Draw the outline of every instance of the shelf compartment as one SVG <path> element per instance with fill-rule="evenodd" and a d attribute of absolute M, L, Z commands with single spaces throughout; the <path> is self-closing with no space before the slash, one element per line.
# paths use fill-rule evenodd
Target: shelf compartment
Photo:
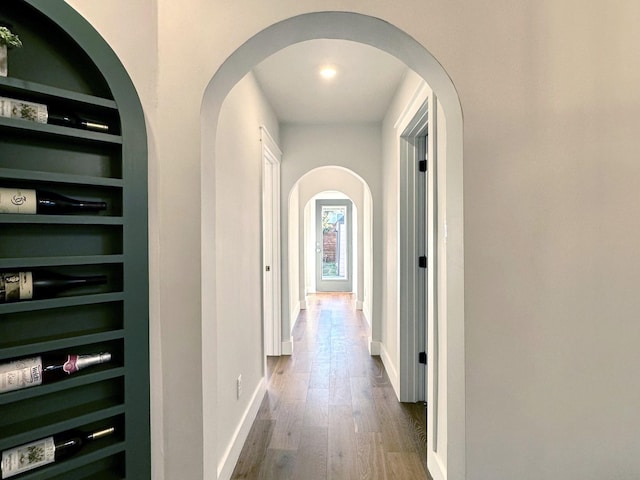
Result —
<path fill-rule="evenodd" d="M 105 410 L 111 411 L 122 407 L 124 403 L 123 384 L 123 378 L 111 378 L 103 381 L 57 391 L 50 394 L 29 398 L 16 403 L 3 405 L 3 414 L 0 418 L 0 429 L 3 433 L 3 438 L 0 442 L 6 447 L 18 445 L 34 440 L 45 437 L 53 432 L 60 432 L 91 422 L 85 421 L 77 423 L 72 427 L 59 425 L 68 421 L 77 422 L 76 417 L 89 416 L 97 413 L 102 415 Z M 31 433 L 35 431 L 39 432 L 46 431 L 51 432 L 45 434 Z M 102 417 L 94 418 L 90 421 L 95 421 Z"/>
<path fill-rule="evenodd" d="M 59 137 L 64 138 L 68 141 L 74 141 L 80 143 L 89 142 L 122 145 L 122 136 L 72 128 L 29 121 L 28 120 L 0 117 L 0 129 L 10 131 L 21 132 L 30 136 L 49 137 Z"/>
<path fill-rule="evenodd" d="M 91 295 L 73 296 L 60 297 L 51 299 L 25 301 L 12 303 L 0 304 L 0 315 L 32 311 L 37 311 L 84 305 L 108 303 L 109 302 L 117 302 L 125 300 L 123 292 L 115 292 L 113 293 L 95 294 Z"/>
<path fill-rule="evenodd" d="M 0 259 L 0 269 L 3 270 L 21 268 L 59 266 L 84 265 L 111 264 L 116 264 L 123 263 L 124 259 L 124 255 L 100 255 L 96 256 L 82 256 L 60 257 L 45 257 L 23 258 Z"/>
<path fill-rule="evenodd" d="M 120 345 L 106 343 L 124 339 L 124 330 L 114 330 L 116 331 L 102 332 L 48 340 L 19 345 L 9 341 L 0 353 L 0 361 L 8 361 L 17 358 L 40 355 L 41 353 L 73 349 L 74 353 L 88 353 L 96 351 L 110 351 L 114 357 L 121 356 L 121 354 L 115 355 L 113 351 L 122 349 Z"/>
<path fill-rule="evenodd" d="M 94 222 L 82 223 L 81 220 L 88 220 L 93 217 L 84 217 L 77 217 L 70 217 L 66 223 L 53 224 L 44 220 L 41 224 L 0 222 L 0 236 L 3 240 L 0 244 L 0 260 L 17 257 L 24 258 L 30 258 L 54 256 L 68 257 L 73 256 L 118 255 L 123 254 L 123 227 L 117 219 L 112 219 L 113 225 L 105 224 L 98 224 Z M 2 215 L 1 217 L 24 217 L 19 215 Z M 61 216 L 56 216 L 61 222 L 66 219 Z M 33 215 L 29 217 L 41 218 L 46 216 Z"/>
<path fill-rule="evenodd" d="M 108 99 L 80 93 L 43 84 L 11 77 L 0 77 L 0 91 L 7 94 L 2 96 L 16 95 L 17 96 L 26 96 L 45 103 L 49 99 L 69 101 L 89 107 L 98 107 L 106 109 L 117 110 L 117 106 L 115 101 Z"/>
<path fill-rule="evenodd" d="M 0 348 L 31 343 L 41 343 L 65 337 L 76 337 L 84 335 L 90 335 L 121 330 L 123 329 L 123 305 L 121 301 L 112 303 L 92 304 L 37 311 L 31 310 L 13 313 L 7 313 L 0 316 Z"/>
<path fill-rule="evenodd" d="M 6 214 L 0 214 L 0 224 L 46 224 L 69 225 L 122 225 L 124 222 L 122 217 L 113 217 L 97 214 L 93 216 L 68 214 L 64 215 Z"/>
<path fill-rule="evenodd" d="M 67 184 L 58 184 L 52 185 L 48 182 L 27 180 L 9 180 L 0 178 L 0 187 L 13 191 L 20 190 L 32 190 L 47 191 L 81 201 L 96 202 L 102 202 L 106 203 L 106 208 L 98 212 L 83 212 L 57 215 L 49 214 L 42 215 L 24 214 L 17 214 L 16 223 L 29 223 L 29 219 L 40 216 L 45 218 L 38 221 L 57 223 L 61 221 L 66 222 L 69 218 L 84 217 L 90 218 L 80 220 L 85 223 L 100 221 L 113 223 L 122 222 L 122 188 L 100 187 L 94 186 Z M 9 217 L 9 214 L 2 214 L 2 217 Z M 120 220 L 112 220 L 116 217 Z"/>
<path fill-rule="evenodd" d="M 83 453 L 59 463 L 49 465 L 40 469 L 29 472 L 19 477 L 22 480 L 121 480 L 125 477 L 122 472 L 124 468 L 124 453 L 126 446 L 125 442 L 121 442 L 102 448 L 96 449 L 87 453 Z"/>
<path fill-rule="evenodd" d="M 0 394 L 0 406 L 11 403 L 50 394 L 58 391 L 98 382 L 119 377 L 124 377 L 126 368 L 115 366 L 110 362 L 95 366 L 85 371 L 80 371 L 69 378 L 62 381 L 36 387 L 33 387 Z"/>
<path fill-rule="evenodd" d="M 0 128 L 2 135 L 0 143 L 0 168 L 9 170 L 25 172 L 23 176 L 33 174 L 41 176 L 46 173 L 68 175 L 72 178 L 79 177 L 102 178 L 106 180 L 122 180 L 122 145 L 113 143 L 105 144 L 69 141 L 67 137 L 46 136 L 36 139 L 32 138 L 28 130 Z M 14 120 L 13 123 L 23 123 L 29 125 L 27 121 Z"/>
<path fill-rule="evenodd" d="M 42 416 L 33 415 L 29 420 L 18 425 L 13 425 L 3 429 L 4 436 L 0 439 L 0 450 L 3 450 L 49 436 L 57 432 L 61 432 L 80 427 L 93 422 L 123 414 L 125 409 L 123 403 L 118 403 L 117 399 L 102 399 L 91 403 L 73 407 L 56 414 L 53 419 Z M 54 419 L 53 423 L 46 422 Z"/>
<path fill-rule="evenodd" d="M 28 171 L 12 168 L 0 168 L 0 179 L 20 181 L 26 181 L 45 182 L 49 184 L 87 185 L 102 187 L 122 188 L 124 183 L 121 179 L 104 178 L 85 175 L 59 174 L 42 171 Z"/>

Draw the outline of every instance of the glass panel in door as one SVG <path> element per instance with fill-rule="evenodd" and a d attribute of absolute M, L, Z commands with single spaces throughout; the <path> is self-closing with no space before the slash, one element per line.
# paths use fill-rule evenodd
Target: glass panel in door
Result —
<path fill-rule="evenodd" d="M 353 261 L 351 257 L 352 232 L 351 201 L 347 200 L 317 200 L 316 205 L 316 287 L 317 291 L 352 291 L 351 273 Z"/>

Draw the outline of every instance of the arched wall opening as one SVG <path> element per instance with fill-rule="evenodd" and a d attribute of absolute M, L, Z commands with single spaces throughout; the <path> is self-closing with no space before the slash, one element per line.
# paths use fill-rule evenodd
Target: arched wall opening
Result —
<path fill-rule="evenodd" d="M 425 48 L 404 32 L 383 20 L 359 14 L 343 12 L 316 12 L 290 18 L 277 23 L 254 35 L 229 57 L 215 74 L 204 93 L 201 116 L 202 120 L 201 180 L 202 186 L 201 211 L 202 253 L 202 336 L 203 452 L 217 452 L 217 378 L 218 356 L 214 345 L 218 337 L 218 323 L 221 319 L 216 318 L 216 258 L 214 253 L 216 197 L 211 187 L 216 177 L 216 135 L 219 115 L 225 99 L 234 86 L 257 64 L 280 49 L 302 41 L 325 38 L 347 40 L 367 44 L 395 56 L 426 81 L 437 95 L 446 125 L 438 168 L 438 245 L 439 287 L 438 291 L 439 321 L 443 324 L 440 351 L 446 367 L 443 380 L 446 390 L 441 391 L 439 398 L 447 433 L 446 445 L 438 445 L 439 451 L 428 451 L 429 468 L 441 472 L 436 478 L 465 479 L 464 289 L 462 156 L 463 140 L 462 110 L 453 83 L 443 68 Z M 203 459 L 204 478 L 217 478 L 219 471 L 216 455 L 206 454 Z"/>
<path fill-rule="evenodd" d="M 312 284 L 311 259 L 315 247 L 307 240 L 312 216 L 310 211 L 313 201 L 324 192 L 337 191 L 353 202 L 355 213 L 355 227 L 354 231 L 356 256 L 357 260 L 354 270 L 355 285 L 353 290 L 356 308 L 363 310 L 371 328 L 370 314 L 372 307 L 372 221 L 372 198 L 371 191 L 364 179 L 351 170 L 337 166 L 326 166 L 313 169 L 299 178 L 291 189 L 289 196 L 289 252 L 295 252 L 294 258 L 289 255 L 289 281 L 290 315 L 289 331 L 293 329 L 295 319 L 299 310 L 305 308 L 305 298 Z"/>

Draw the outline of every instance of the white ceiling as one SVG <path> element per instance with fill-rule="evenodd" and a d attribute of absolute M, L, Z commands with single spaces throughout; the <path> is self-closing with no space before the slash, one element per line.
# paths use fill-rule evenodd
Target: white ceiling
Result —
<path fill-rule="evenodd" d="M 266 59 L 254 68 L 254 74 L 280 121 L 284 123 L 365 123 L 381 121 L 408 67 L 394 57 L 373 47 L 349 41 L 323 39 L 303 42 L 287 47 Z M 331 64 L 337 71 L 336 77 L 328 81 L 319 76 L 320 67 Z"/>

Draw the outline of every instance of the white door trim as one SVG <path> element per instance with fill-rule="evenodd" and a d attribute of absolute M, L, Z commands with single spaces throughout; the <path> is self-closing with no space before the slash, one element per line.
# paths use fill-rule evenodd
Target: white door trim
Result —
<path fill-rule="evenodd" d="M 260 137 L 262 148 L 263 180 L 263 219 L 269 217 L 271 221 L 263 223 L 263 259 L 268 260 L 263 262 L 263 308 L 270 310 L 264 312 L 264 343 L 265 355 L 272 356 L 278 356 L 282 354 L 281 313 L 281 267 L 280 252 L 281 248 L 280 237 L 280 167 L 282 152 L 265 126 L 260 126 Z M 265 227 L 265 223 L 271 225 L 270 232 Z M 271 277 L 270 286 L 267 277 L 267 274 Z"/>
<path fill-rule="evenodd" d="M 425 219 L 419 217 L 425 213 L 426 206 L 420 206 L 417 202 L 424 202 L 418 189 L 419 175 L 417 162 L 419 151 L 418 138 L 426 136 L 431 105 L 431 92 L 426 83 L 421 81 L 412 98 L 394 125 L 399 137 L 400 155 L 400 267 L 399 277 L 400 281 L 399 296 L 400 313 L 399 330 L 400 347 L 399 384 L 399 396 L 401 401 L 406 402 L 425 401 L 425 367 L 418 363 L 418 353 L 426 349 L 425 330 L 426 305 L 420 303 L 432 292 L 426 292 L 426 272 L 418 266 L 418 258 L 427 254 L 426 249 L 426 239 L 424 235 Z"/>

